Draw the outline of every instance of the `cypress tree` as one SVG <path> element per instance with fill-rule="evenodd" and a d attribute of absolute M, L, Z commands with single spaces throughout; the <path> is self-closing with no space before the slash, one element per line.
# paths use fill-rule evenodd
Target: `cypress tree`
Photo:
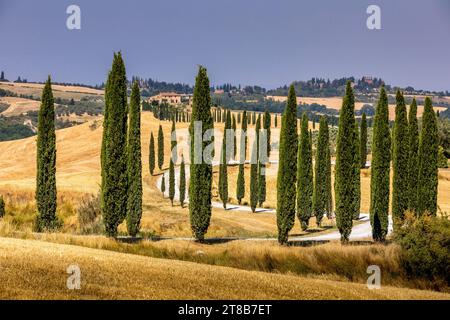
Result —
<path fill-rule="evenodd" d="M 330 203 L 328 185 L 329 178 L 331 187 L 331 166 L 329 158 L 329 136 L 327 119 L 325 116 L 321 116 L 320 121 L 315 162 L 315 168 L 313 202 L 313 211 L 316 218 L 317 226 L 320 226 L 324 214 L 330 215 L 330 210 L 329 205 Z"/>
<path fill-rule="evenodd" d="M 155 146 L 153 132 L 151 132 L 149 150 L 149 166 L 151 175 L 153 175 L 155 167 Z"/>
<path fill-rule="evenodd" d="M 266 200 L 266 177 L 265 170 L 266 164 L 268 160 L 267 155 L 262 152 L 258 149 L 258 174 L 257 172 L 258 180 L 258 203 L 261 208 L 263 204 Z M 267 130 L 262 130 L 259 135 L 259 139 L 260 141 L 258 147 L 259 148 L 262 144 L 268 140 L 267 135 Z"/>
<path fill-rule="evenodd" d="M 355 205 L 356 187 L 354 182 L 356 173 L 355 159 L 360 159 L 357 155 L 359 151 L 357 148 L 356 124 L 354 114 L 354 96 L 350 81 L 348 81 L 346 87 L 346 91 L 340 112 L 336 152 L 335 179 L 336 213 L 336 220 L 337 226 L 341 235 L 341 241 L 344 243 L 348 242 L 352 228 Z M 359 168 L 359 161 L 357 166 Z"/>
<path fill-rule="evenodd" d="M 288 235 L 294 224 L 296 211 L 296 200 L 297 164 L 297 147 L 298 143 L 297 130 L 297 107 L 295 90 L 293 85 L 291 85 L 289 91 L 285 110 L 282 116 L 280 136 L 279 161 L 277 180 L 277 217 L 278 239 L 279 243 L 283 244 L 287 243 Z"/>
<path fill-rule="evenodd" d="M 396 223 L 394 225 L 403 221 L 404 212 L 408 209 L 408 157 L 409 153 L 408 138 L 408 124 L 406 107 L 403 95 L 398 89 L 397 91 L 396 96 L 395 123 L 394 138 L 392 142 L 394 146 L 393 157 L 393 180 L 392 203 L 392 215 Z"/>
<path fill-rule="evenodd" d="M 47 80 L 42 93 L 41 104 L 38 115 L 37 158 L 36 196 L 36 201 L 38 213 L 36 224 L 36 231 L 40 232 L 54 229 L 58 227 L 58 219 L 56 215 L 56 202 L 57 198 L 56 179 L 56 146 L 55 123 L 55 113 L 54 100 L 51 85 L 50 75 Z"/>
<path fill-rule="evenodd" d="M 241 113 L 238 113 L 237 116 L 237 124 L 240 124 L 241 122 Z"/>
<path fill-rule="evenodd" d="M 240 144 L 239 167 L 239 171 L 237 180 L 236 197 L 238 199 L 238 203 L 240 204 L 245 195 L 245 181 L 244 168 L 246 156 L 247 142 L 247 135 L 246 137 L 247 129 L 247 114 L 245 110 L 242 115 L 241 130 Z"/>
<path fill-rule="evenodd" d="M 266 133 L 265 132 L 265 137 L 267 141 L 267 155 L 268 159 L 270 157 L 271 141 L 271 128 L 270 130 L 271 124 L 271 117 L 270 113 L 266 110 L 264 114 L 263 119 L 264 124 L 263 127 L 265 129 Z"/>
<path fill-rule="evenodd" d="M 326 165 L 325 167 L 326 187 L 327 203 L 326 210 L 327 216 L 330 220 L 333 216 L 333 205 L 332 186 L 332 182 L 331 176 L 332 172 L 331 167 L 331 153 L 330 148 L 328 142 L 326 150 L 327 151 L 326 156 L 326 162 L 325 160 Z M 326 128 L 328 141 L 329 143 L 329 136 L 328 129 L 329 131 L 328 125 L 328 121 L 326 117 L 325 116 Z"/>
<path fill-rule="evenodd" d="M 391 139 L 389 127 L 389 119 L 388 100 L 384 86 L 382 86 L 374 120 L 373 133 L 372 153 L 371 176 L 371 188 L 370 217 L 372 228 L 373 239 L 377 241 L 384 241 L 388 230 L 389 191 L 390 177 L 390 159 Z"/>
<path fill-rule="evenodd" d="M 171 154 L 169 166 L 169 198 L 171 201 L 172 207 L 175 194 L 175 164 L 177 151 L 176 150 L 176 132 L 175 121 L 172 122 L 171 135 Z"/>
<path fill-rule="evenodd" d="M 233 159 L 236 159 L 237 155 L 237 150 L 236 133 L 237 127 L 235 114 L 233 114 L 232 119 L 233 138 Z"/>
<path fill-rule="evenodd" d="M 221 158 L 219 169 L 219 194 L 220 198 L 222 201 L 224 209 L 226 209 L 226 204 L 228 201 L 228 187 L 227 166 L 227 157 L 226 159 L 227 151 L 226 133 L 226 129 L 225 127 L 223 139 L 222 143 Z"/>
<path fill-rule="evenodd" d="M 160 188 L 163 195 L 163 199 L 165 196 L 165 186 L 166 188 L 165 179 L 165 174 L 163 173 L 161 181 L 161 185 Z"/>
<path fill-rule="evenodd" d="M 353 178 L 354 190 L 354 195 L 353 202 L 354 206 L 353 211 L 353 219 L 358 220 L 360 215 L 361 193 L 361 186 L 360 173 L 361 169 L 360 150 L 361 150 L 360 143 L 360 134 L 358 125 L 355 121 L 355 142 L 357 151 L 355 155 L 354 163 L 354 167 L 355 173 Z"/>
<path fill-rule="evenodd" d="M 255 212 L 258 200 L 258 146 L 256 138 L 253 144 L 251 156 L 250 179 L 250 206 L 253 213 Z"/>
<path fill-rule="evenodd" d="M 130 236 L 136 236 L 140 229 L 140 222 L 142 214 L 142 174 L 141 151 L 141 121 L 140 98 L 139 86 L 136 80 L 133 85 L 130 99 L 129 114 L 128 146 L 128 162 L 127 166 L 128 176 L 128 187 L 127 210 L 127 229 Z"/>
<path fill-rule="evenodd" d="M 182 159 L 180 167 L 180 173 L 179 192 L 179 198 L 182 209 L 184 206 L 185 197 L 186 191 L 186 181 L 185 164 L 184 157 L 182 157 Z"/>
<path fill-rule="evenodd" d="M 275 114 L 274 125 L 276 129 L 278 126 L 278 116 L 279 115 Z"/>
<path fill-rule="evenodd" d="M 164 163 L 164 137 L 162 127 L 163 126 L 159 125 L 158 134 L 158 167 L 161 171 Z"/>
<path fill-rule="evenodd" d="M 361 122 L 360 139 L 360 149 L 361 169 L 362 169 L 366 168 L 367 156 L 367 124 L 366 115 L 367 114 L 363 113 Z"/>
<path fill-rule="evenodd" d="M 103 149 L 102 171 L 104 175 L 102 183 L 102 209 L 106 233 L 109 236 L 117 236 L 117 226 L 126 218 L 127 210 L 128 184 L 127 164 L 128 160 L 127 149 L 127 81 L 126 77 L 125 66 L 120 52 L 115 54 L 112 66 L 106 86 L 107 92 L 105 92 L 105 103 L 106 117 L 104 127 L 105 132 L 104 135 L 105 139 Z"/>
<path fill-rule="evenodd" d="M 419 169 L 418 158 L 419 140 L 419 136 L 417 116 L 417 104 L 415 98 L 414 98 L 410 107 L 408 116 L 409 121 L 408 130 L 408 143 L 409 147 L 408 166 L 408 209 L 413 212 L 417 212 L 417 193 L 418 175 Z"/>
<path fill-rule="evenodd" d="M 189 205 L 191 228 L 196 239 L 202 241 L 209 226 L 211 214 L 211 197 L 212 175 L 212 165 L 203 159 L 200 163 L 196 163 L 195 158 L 202 157 L 204 149 L 209 145 L 208 141 L 197 142 L 201 150 L 197 150 L 197 154 L 194 152 L 197 138 L 194 134 L 194 123 L 201 120 L 202 126 L 202 132 L 198 135 L 201 140 L 206 131 L 214 127 L 210 111 L 211 101 L 209 80 L 206 69 L 200 65 L 194 89 L 192 109 L 191 123 L 189 128 L 191 137 L 191 157 L 189 195 L 190 200 Z"/>
<path fill-rule="evenodd" d="M 305 230 L 308 228 L 309 220 L 312 215 L 313 180 L 312 155 L 310 136 L 308 129 L 308 118 L 305 112 L 301 121 L 300 136 L 298 150 L 298 158 L 297 162 L 298 166 L 297 171 L 297 213 L 302 229 Z"/>
<path fill-rule="evenodd" d="M 420 216 L 425 213 L 435 216 L 437 210 L 438 164 L 438 151 L 439 147 L 438 136 L 437 122 L 435 113 L 433 109 L 431 99 L 427 97 L 424 104 L 424 111 L 422 117 L 422 127 L 419 145 L 419 170 L 418 181 L 417 212 Z"/>
<path fill-rule="evenodd" d="M 5 215 L 5 202 L 2 195 L 1 197 L 0 195 L 0 218 L 3 218 Z"/>

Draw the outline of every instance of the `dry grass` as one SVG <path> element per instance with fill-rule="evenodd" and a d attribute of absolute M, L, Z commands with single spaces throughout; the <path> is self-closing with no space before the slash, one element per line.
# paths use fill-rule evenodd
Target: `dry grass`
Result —
<path fill-rule="evenodd" d="M 17 116 L 29 111 L 35 111 L 39 110 L 40 106 L 40 102 L 35 100 L 21 98 L 15 97 L 0 97 L 0 103 L 4 103 L 9 105 L 9 108 L 2 112 L 1 115 L 6 116 L 4 117 L 11 116 Z"/>
<path fill-rule="evenodd" d="M 100 96 L 104 94 L 104 91 L 85 87 L 54 85 L 53 83 L 52 87 L 53 93 L 55 98 L 70 99 L 79 100 L 83 97 L 90 96 Z M 6 90 L 13 92 L 19 95 L 30 95 L 38 99 L 41 96 L 43 88 L 43 84 L 31 83 L 12 83 L 0 82 L 0 88 Z"/>
<path fill-rule="evenodd" d="M 379 290 L 369 290 L 365 285 L 329 280 L 240 270 L 226 267 L 211 266 L 188 262 L 152 258 L 94 249 L 38 241 L 0 238 L 0 264 L 2 268 L 0 275 L 0 298 L 5 299 L 187 299 L 450 299 L 448 294 L 384 286 Z M 77 264 L 81 270 L 81 290 L 68 290 L 66 286 L 68 276 L 66 272 L 67 266 Z"/>

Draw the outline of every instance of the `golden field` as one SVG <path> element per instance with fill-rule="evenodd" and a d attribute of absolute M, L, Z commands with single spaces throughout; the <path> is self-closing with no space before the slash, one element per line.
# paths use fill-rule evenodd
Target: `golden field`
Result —
<path fill-rule="evenodd" d="M 369 290 L 364 284 L 344 283 L 338 281 L 242 270 L 218 266 L 212 266 L 188 262 L 153 258 L 68 245 L 64 245 L 32 240 L 25 240 L 1 238 L 0 245 L 0 264 L 2 268 L 0 275 L 0 298 L 5 299 L 450 299 L 449 294 L 384 286 L 379 290 Z M 78 265 L 81 271 L 81 290 L 67 290 L 66 281 L 69 276 L 65 270 L 71 265 Z"/>

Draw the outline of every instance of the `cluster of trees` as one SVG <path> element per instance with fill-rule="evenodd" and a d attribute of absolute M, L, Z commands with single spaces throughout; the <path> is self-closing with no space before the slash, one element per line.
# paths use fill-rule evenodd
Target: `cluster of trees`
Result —
<path fill-rule="evenodd" d="M 180 122 L 190 122 L 190 113 L 179 108 L 165 103 L 159 104 L 156 100 L 151 103 L 144 100 L 142 103 L 142 110 L 152 112 L 155 118 L 162 120 Z"/>
<path fill-rule="evenodd" d="M 111 71 L 109 72 L 105 90 L 105 105 L 101 154 L 101 205 L 106 234 L 110 236 L 117 236 L 117 226 L 126 219 L 128 233 L 132 236 L 136 236 L 139 231 L 142 212 L 142 188 L 140 126 L 140 95 L 138 83 L 133 84 L 129 107 L 127 103 L 127 83 L 125 65 L 120 52 L 114 55 Z"/>
<path fill-rule="evenodd" d="M 133 83 L 137 82 L 142 90 L 142 96 L 152 96 L 160 93 L 161 92 L 174 92 L 178 93 L 189 94 L 193 92 L 193 88 L 187 84 L 166 82 L 164 81 L 158 81 L 150 78 L 148 79 L 144 79 L 137 76 L 132 76 L 131 82 L 129 83 L 130 87 Z"/>

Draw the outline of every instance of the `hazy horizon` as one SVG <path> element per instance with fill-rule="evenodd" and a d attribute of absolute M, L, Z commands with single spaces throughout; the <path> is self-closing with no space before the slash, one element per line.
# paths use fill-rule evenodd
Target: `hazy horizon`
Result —
<path fill-rule="evenodd" d="M 426 1 L 365 1 L 338 3 L 334 1 L 261 1 L 251 0 L 243 2 L 232 0 L 225 2 L 171 0 L 146 2 L 92 1 L 83 0 L 65 1 L 46 0 L 41 2 L 0 0 L 0 42 L 2 46 L 0 70 L 4 70 L 7 78 L 14 81 L 18 75 L 29 80 L 43 82 L 49 73 L 55 81 L 94 85 L 104 82 L 115 51 L 122 50 L 129 78 L 134 75 L 163 81 L 193 84 L 199 63 L 207 67 L 212 86 L 227 83 L 246 85 L 259 85 L 269 89 L 284 85 L 296 80 L 307 80 L 313 77 L 331 79 L 352 76 L 359 78 L 366 75 L 381 78 L 391 85 L 437 91 L 450 90 L 450 42 L 446 41 L 450 30 L 450 2 L 443 0 Z M 66 26 L 66 7 L 76 3 L 81 9 L 81 30 L 68 30 Z M 376 3 L 381 9 L 381 30 L 369 30 L 366 26 L 366 7 Z"/>

